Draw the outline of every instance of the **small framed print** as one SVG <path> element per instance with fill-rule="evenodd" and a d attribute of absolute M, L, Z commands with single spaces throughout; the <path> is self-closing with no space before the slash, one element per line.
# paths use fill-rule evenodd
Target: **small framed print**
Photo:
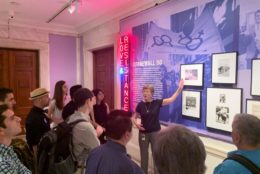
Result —
<path fill-rule="evenodd" d="M 246 99 L 246 113 L 253 115 L 259 118 L 260 120 L 260 100 Z"/>
<path fill-rule="evenodd" d="M 237 52 L 231 52 L 227 53 L 218 53 L 212 54 L 212 83 L 231 84 L 236 84 L 237 82 Z"/>
<path fill-rule="evenodd" d="M 232 131 L 232 124 L 234 116 L 238 113 L 241 113 L 242 109 L 242 89 L 238 88 L 207 88 L 207 103 L 206 122 L 206 126 L 208 127 L 230 132 Z"/>
<path fill-rule="evenodd" d="M 187 86 L 203 86 L 203 72 L 204 64 L 181 64 L 181 68 L 180 66 L 181 72 L 181 79 L 184 79 L 184 85 Z"/>
<path fill-rule="evenodd" d="M 193 91 L 183 90 L 182 95 L 182 115 L 190 117 L 199 118 L 200 118 L 201 102 L 201 92 L 199 91 Z"/>
<path fill-rule="evenodd" d="M 260 82 L 259 78 L 260 72 L 260 59 L 252 59 L 252 63 L 251 76 L 251 95 L 254 96 L 260 96 Z"/>

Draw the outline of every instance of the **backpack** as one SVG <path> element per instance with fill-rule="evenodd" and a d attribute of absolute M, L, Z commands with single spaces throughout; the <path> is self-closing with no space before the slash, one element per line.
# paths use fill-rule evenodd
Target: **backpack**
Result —
<path fill-rule="evenodd" d="M 253 174 L 260 174 L 260 168 L 255 165 L 252 161 L 245 157 L 241 155 L 235 154 L 233 154 L 229 156 L 223 161 L 228 160 L 233 160 L 239 163 L 245 167 Z"/>
<path fill-rule="evenodd" d="M 14 138 L 13 140 L 12 138 L 11 146 L 12 146 L 14 151 L 19 159 L 25 167 L 26 167 L 33 173 L 35 173 L 35 169 L 34 162 L 33 154 L 30 149 L 28 145 L 25 140 L 24 140 L 20 138 Z"/>
<path fill-rule="evenodd" d="M 41 139 L 38 145 L 37 152 L 37 168 L 38 174 L 73 174 L 77 168 L 77 163 L 76 163 L 73 151 L 72 134 L 73 127 L 77 124 L 81 122 L 86 122 L 86 120 L 82 119 L 80 119 L 70 123 L 65 122 L 65 121 L 61 123 L 57 126 L 51 130 L 45 133 Z"/>

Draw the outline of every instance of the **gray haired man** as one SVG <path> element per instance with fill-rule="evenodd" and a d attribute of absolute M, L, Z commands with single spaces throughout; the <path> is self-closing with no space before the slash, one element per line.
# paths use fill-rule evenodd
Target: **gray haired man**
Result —
<path fill-rule="evenodd" d="M 249 160 L 255 165 L 259 168 L 260 166 L 260 120 L 256 117 L 252 115 L 246 114 L 237 114 L 234 118 L 232 125 L 232 139 L 238 150 L 233 151 L 228 153 L 228 157 L 230 157 L 236 155 L 241 155 L 243 159 L 244 158 L 248 159 Z M 247 174 L 251 174 L 251 172 L 242 164 L 241 164 L 237 161 L 231 159 L 227 159 L 216 167 L 214 171 L 214 174 L 241 174 L 239 173 Z"/>
<path fill-rule="evenodd" d="M 179 125 L 174 125 L 176 126 L 171 126 L 159 132 L 157 136 L 157 140 L 155 144 L 154 153 L 154 157 L 155 163 L 159 173 L 162 174 L 204 174 L 206 169 L 205 165 L 206 153 L 204 146 L 202 142 L 197 135 L 190 130 L 183 126 Z"/>

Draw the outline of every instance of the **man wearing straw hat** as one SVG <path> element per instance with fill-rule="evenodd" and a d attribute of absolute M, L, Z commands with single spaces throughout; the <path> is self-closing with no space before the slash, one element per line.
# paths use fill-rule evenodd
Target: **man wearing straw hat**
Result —
<path fill-rule="evenodd" d="M 26 136 L 27 142 L 29 146 L 33 151 L 36 156 L 37 149 L 37 146 L 41 138 L 44 134 L 46 132 L 50 130 L 50 122 L 46 115 L 44 111 L 44 108 L 49 105 L 49 91 L 48 91 L 44 88 L 37 88 L 30 93 L 30 97 L 29 100 L 33 101 L 33 106 L 28 115 L 26 119 Z"/>

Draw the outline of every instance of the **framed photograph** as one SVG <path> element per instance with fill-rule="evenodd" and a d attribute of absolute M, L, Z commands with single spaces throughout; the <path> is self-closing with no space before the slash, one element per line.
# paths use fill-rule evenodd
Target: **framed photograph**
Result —
<path fill-rule="evenodd" d="M 237 82 L 237 52 L 231 52 L 227 53 L 220 53 L 212 54 L 212 83 L 231 84 L 236 84 Z"/>
<path fill-rule="evenodd" d="M 246 99 L 246 113 L 251 114 L 259 118 L 260 120 L 260 100 Z"/>
<path fill-rule="evenodd" d="M 207 88 L 207 103 L 206 122 L 206 126 L 208 127 L 230 132 L 232 131 L 232 127 L 231 127 L 234 116 L 238 113 L 241 113 L 242 109 L 242 89 L 238 88 Z"/>
<path fill-rule="evenodd" d="M 181 68 L 180 66 L 181 72 L 181 79 L 184 79 L 184 85 L 187 86 L 203 86 L 203 72 L 204 64 L 181 64 Z"/>
<path fill-rule="evenodd" d="M 259 77 L 256 77 L 260 75 L 260 59 L 252 59 L 252 63 L 251 76 L 251 95 L 254 96 L 260 96 L 260 82 Z"/>
<path fill-rule="evenodd" d="M 201 92 L 199 91 L 193 91 L 183 90 L 182 93 L 182 115 L 196 118 L 200 118 L 201 102 Z"/>

